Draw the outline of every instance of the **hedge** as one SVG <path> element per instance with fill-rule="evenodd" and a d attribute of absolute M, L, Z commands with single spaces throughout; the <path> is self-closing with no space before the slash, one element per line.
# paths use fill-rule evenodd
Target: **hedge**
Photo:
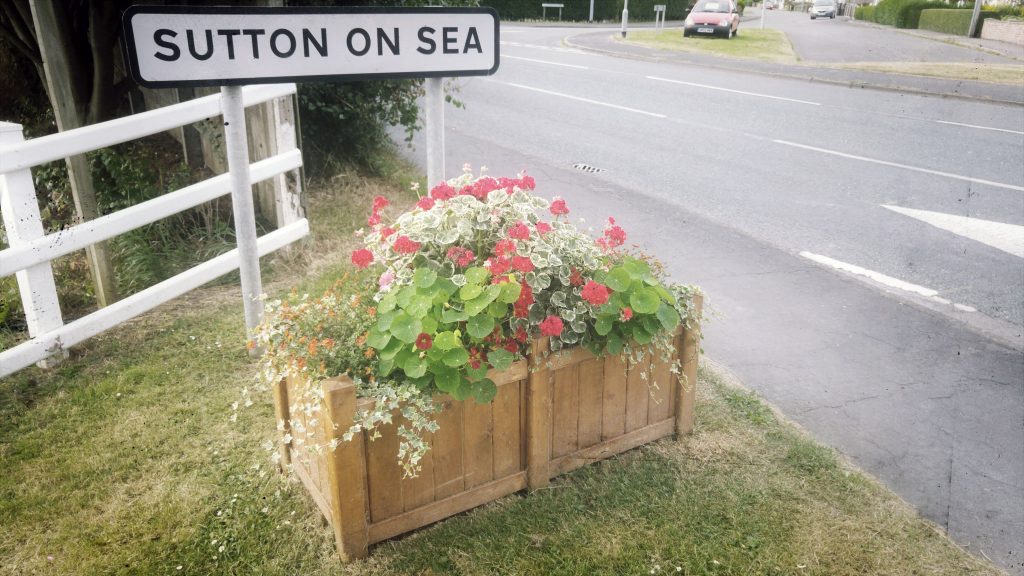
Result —
<path fill-rule="evenodd" d="M 496 8 L 501 20 L 541 20 L 543 13 L 542 2 L 550 2 L 550 0 L 480 0 L 479 5 Z M 680 20 L 686 17 L 689 0 L 629 0 L 629 21 L 653 21 L 655 13 L 653 7 L 661 4 L 666 5 L 666 19 Z M 620 21 L 624 0 L 594 0 L 594 21 Z M 562 12 L 562 21 L 588 21 L 590 0 L 557 0 L 564 5 Z M 558 8 L 549 8 L 546 12 L 548 20 L 558 20 Z"/>
<path fill-rule="evenodd" d="M 854 19 L 862 21 L 875 22 L 875 6 L 869 5 L 865 6 L 859 6 L 855 8 Z"/>
<path fill-rule="evenodd" d="M 972 14 L 972 9 L 924 9 L 920 14 L 918 28 L 922 29 L 951 34 L 966 36 L 970 25 Z M 987 18 L 997 18 L 1000 14 L 994 11 L 982 10 L 980 14 L 980 20 Z"/>
<path fill-rule="evenodd" d="M 920 13 L 926 9 L 942 9 L 949 5 L 943 2 L 939 2 L 926 0 L 918 0 L 918 1 L 905 4 L 897 10 L 896 28 L 916 29 L 919 27 Z"/>

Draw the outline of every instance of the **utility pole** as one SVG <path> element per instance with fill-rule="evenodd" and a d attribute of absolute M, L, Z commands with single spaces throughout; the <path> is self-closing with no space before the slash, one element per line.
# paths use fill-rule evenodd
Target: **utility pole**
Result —
<path fill-rule="evenodd" d="M 588 22 L 592 23 L 594 19 L 594 6 L 595 0 L 590 0 L 589 15 Z"/>
<path fill-rule="evenodd" d="M 624 8 L 622 12 L 622 17 L 621 32 L 622 38 L 626 38 L 627 34 L 628 16 L 628 1 L 630 0 L 625 0 L 624 4 Z"/>
<path fill-rule="evenodd" d="M 980 12 L 982 4 L 982 0 L 975 0 L 970 24 L 968 32 L 968 37 L 973 38 L 977 33 L 977 27 L 979 22 Z"/>

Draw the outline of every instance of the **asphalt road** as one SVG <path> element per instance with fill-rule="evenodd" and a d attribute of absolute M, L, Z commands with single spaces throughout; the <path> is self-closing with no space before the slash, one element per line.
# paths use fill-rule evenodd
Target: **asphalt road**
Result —
<path fill-rule="evenodd" d="M 637 243 L 664 260 L 675 279 L 702 285 L 715 316 L 707 328 L 706 353 L 818 437 L 882 480 L 969 549 L 1018 574 L 1024 574 L 1024 254 L 1024 162 L 1024 108 L 860 89 L 662 62 L 653 63 L 565 49 L 559 41 L 573 30 L 502 26 L 502 66 L 494 77 L 457 80 L 466 109 L 446 111 L 447 174 L 455 176 L 466 162 L 500 176 L 526 169 L 537 179 L 539 194 L 565 197 L 574 213 L 598 228 L 612 214 Z M 410 157 L 424 163 L 422 144 Z"/>

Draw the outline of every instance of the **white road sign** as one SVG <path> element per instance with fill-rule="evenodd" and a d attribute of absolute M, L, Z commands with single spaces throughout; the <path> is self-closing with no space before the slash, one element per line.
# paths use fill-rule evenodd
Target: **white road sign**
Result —
<path fill-rule="evenodd" d="M 287 82 L 483 75 L 493 74 L 499 66 L 499 25 L 497 12 L 489 8 L 243 8 L 181 6 L 131 6 L 123 16 L 125 47 L 132 75 L 140 85 L 152 88 L 180 86 L 213 86 Z"/>

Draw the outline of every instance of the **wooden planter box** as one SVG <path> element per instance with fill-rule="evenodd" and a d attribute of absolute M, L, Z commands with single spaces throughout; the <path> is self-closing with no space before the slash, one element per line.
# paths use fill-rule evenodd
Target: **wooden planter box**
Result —
<path fill-rule="evenodd" d="M 654 391 L 636 369 L 627 368 L 624 357 L 597 358 L 583 348 L 553 355 L 534 365 L 548 342 L 538 341 L 528 359 L 514 363 L 508 370 L 490 373 L 499 393 L 490 405 L 438 397 L 444 408 L 437 416 L 440 429 L 428 438 L 431 448 L 421 461 L 422 471 L 417 478 L 405 478 L 396 457 L 399 440 L 393 424 L 380 428 L 381 437 L 372 441 L 362 432 L 346 443 L 341 436 L 349 429 L 358 410 L 371 406 L 373 401 L 356 398 L 356 386 L 345 377 L 323 381 L 324 400 L 318 423 L 308 429 L 309 438 L 282 448 L 282 463 L 289 463 L 334 530 L 338 550 L 343 560 L 368 556 L 367 546 L 427 525 L 526 488 L 533 490 L 547 485 L 554 476 L 669 435 L 692 433 L 699 347 L 696 327 L 677 331 L 673 359 L 681 360 L 683 380 L 670 374 L 670 363 L 654 357 L 650 375 L 661 386 Z M 290 433 L 289 421 L 302 419 L 302 414 L 289 414 L 288 396 L 294 385 L 284 381 L 275 391 L 276 415 Z M 332 439 L 338 440 L 337 449 L 316 454 L 301 447 L 313 443 L 326 444 Z M 699 318 L 700 299 L 694 300 Z"/>

